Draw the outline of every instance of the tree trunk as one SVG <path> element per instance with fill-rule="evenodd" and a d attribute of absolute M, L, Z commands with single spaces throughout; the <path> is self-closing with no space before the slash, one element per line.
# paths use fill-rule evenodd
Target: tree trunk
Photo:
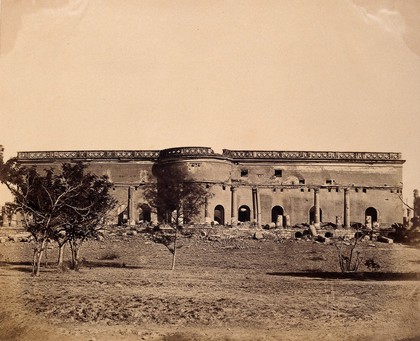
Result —
<path fill-rule="evenodd" d="M 43 239 L 40 246 L 38 245 L 40 244 L 37 245 L 35 253 L 33 269 L 33 273 L 35 276 L 39 276 L 40 274 L 40 268 L 43 254 L 46 242 L 46 239 Z"/>
<path fill-rule="evenodd" d="M 176 257 L 177 245 L 177 228 L 175 228 L 175 235 L 173 247 L 174 247 L 172 257 L 172 261 L 171 270 L 174 270 L 175 268 Z"/>
<path fill-rule="evenodd" d="M 76 243 L 78 242 L 71 241 L 70 244 L 72 260 L 71 261 L 71 268 L 74 270 L 78 270 L 79 264 L 79 251 L 81 244 Z"/>
<path fill-rule="evenodd" d="M 48 268 L 48 239 L 45 244 L 45 252 L 44 250 L 45 258 L 45 268 Z"/>
<path fill-rule="evenodd" d="M 32 274 L 35 275 L 36 269 L 37 255 L 37 251 L 38 245 L 34 246 L 34 249 L 32 263 Z"/>
<path fill-rule="evenodd" d="M 63 263 L 64 249 L 65 243 L 61 244 L 59 244 L 59 253 L 58 257 L 57 266 L 61 267 Z"/>

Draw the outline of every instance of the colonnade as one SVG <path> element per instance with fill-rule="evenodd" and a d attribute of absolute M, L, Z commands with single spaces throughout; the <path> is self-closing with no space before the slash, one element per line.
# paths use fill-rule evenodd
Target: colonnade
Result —
<path fill-rule="evenodd" d="M 252 188 L 253 222 L 260 226 L 261 224 L 261 209 L 260 192 L 258 188 Z M 231 224 L 236 225 L 238 221 L 238 214 L 237 191 L 237 187 L 231 187 Z M 345 187 L 344 192 L 344 227 L 349 229 L 350 225 L 350 189 Z M 315 210 L 314 215 L 314 220 L 313 222 L 316 227 L 319 227 L 321 221 L 320 216 L 320 197 L 319 199 L 320 192 L 320 188 L 314 188 L 314 200 L 313 205 Z M 208 208 L 206 205 L 206 219 L 210 217 L 208 212 Z M 337 225 L 341 225 L 341 220 L 337 220 Z"/>

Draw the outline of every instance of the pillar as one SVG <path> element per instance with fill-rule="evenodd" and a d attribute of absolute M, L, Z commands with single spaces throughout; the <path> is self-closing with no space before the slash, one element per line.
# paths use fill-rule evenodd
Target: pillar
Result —
<path fill-rule="evenodd" d="M 366 228 L 371 229 L 372 229 L 372 216 L 366 216 L 365 219 L 365 224 Z"/>
<path fill-rule="evenodd" d="M 236 194 L 237 189 L 235 187 L 231 187 L 231 222 L 232 226 L 236 226 L 237 224 L 238 217 L 237 216 L 238 209 L 237 204 L 237 192 Z"/>
<path fill-rule="evenodd" d="M 135 218 L 133 206 L 132 193 L 132 188 L 130 185 L 128 188 L 128 193 L 127 212 L 127 221 L 128 225 L 135 225 Z"/>
<path fill-rule="evenodd" d="M 253 216 L 253 225 L 257 225 L 257 212 L 258 208 L 257 199 L 257 191 L 254 187 L 252 190 L 252 200 L 253 212 L 252 210 Z"/>
<path fill-rule="evenodd" d="M 320 226 L 320 213 L 319 194 L 319 189 L 315 189 L 314 192 L 314 205 L 315 209 L 314 220 L 314 224 L 316 228 L 319 228 Z"/>
<path fill-rule="evenodd" d="M 278 215 L 276 219 L 276 227 L 283 227 L 283 215 Z"/>
<path fill-rule="evenodd" d="M 11 216 L 11 221 L 9 223 L 11 227 L 16 227 L 17 225 L 17 217 L 16 213 L 13 213 Z"/>
<path fill-rule="evenodd" d="M 291 226 L 291 222 L 290 215 L 288 214 L 286 215 L 285 216 L 285 227 L 289 227 Z"/>
<path fill-rule="evenodd" d="M 344 190 L 344 227 L 346 228 L 350 228 L 350 189 L 346 188 Z"/>
<path fill-rule="evenodd" d="M 208 199 L 206 196 L 205 201 L 205 222 L 206 224 L 210 224 L 212 220 L 209 213 L 208 204 Z"/>
<path fill-rule="evenodd" d="M 255 190 L 256 195 L 257 211 L 257 226 L 261 226 L 261 208 L 260 193 L 258 189 Z"/>
<path fill-rule="evenodd" d="M 9 222 L 8 215 L 4 212 L 2 213 L 3 223 L 3 227 L 9 227 Z"/>

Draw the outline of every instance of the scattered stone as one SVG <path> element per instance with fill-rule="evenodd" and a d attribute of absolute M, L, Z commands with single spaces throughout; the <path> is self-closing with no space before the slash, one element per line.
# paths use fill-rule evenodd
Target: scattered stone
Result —
<path fill-rule="evenodd" d="M 260 231 L 258 231 L 254 233 L 253 238 L 254 239 L 259 240 L 264 239 L 264 236 L 262 232 Z"/>
<path fill-rule="evenodd" d="M 15 235 L 9 235 L 8 238 L 9 241 L 18 242 L 19 242 L 19 237 Z"/>
<path fill-rule="evenodd" d="M 319 236 L 318 235 L 316 229 L 314 225 L 310 225 L 309 228 L 310 234 L 315 237 Z"/>
<path fill-rule="evenodd" d="M 115 283 L 115 287 L 118 288 L 123 288 L 123 285 L 119 283 Z"/>
<path fill-rule="evenodd" d="M 370 241 L 370 237 L 371 236 L 367 235 L 363 237 L 362 240 L 363 242 L 367 242 Z"/>
<path fill-rule="evenodd" d="M 376 245 L 372 243 L 368 244 L 369 247 L 376 247 Z"/>
<path fill-rule="evenodd" d="M 380 235 L 377 237 L 377 241 L 379 242 L 386 243 L 393 243 L 393 239 Z"/>
<path fill-rule="evenodd" d="M 303 236 L 302 232 L 299 231 L 295 233 L 295 238 L 297 239 L 301 239 Z"/>
<path fill-rule="evenodd" d="M 214 236 L 209 236 L 208 239 L 210 241 L 220 241 L 221 236 L 217 235 L 212 235 Z"/>

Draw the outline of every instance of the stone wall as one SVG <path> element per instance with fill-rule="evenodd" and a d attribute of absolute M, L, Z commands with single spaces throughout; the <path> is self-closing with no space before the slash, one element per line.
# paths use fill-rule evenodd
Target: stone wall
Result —
<path fill-rule="evenodd" d="M 284 216 L 280 223 L 284 226 L 315 222 L 350 223 L 365 223 L 367 212 L 382 226 L 386 227 L 395 222 L 401 223 L 403 218 L 403 206 L 397 195 L 402 192 L 402 166 L 404 162 L 399 153 L 310 152 L 252 151 L 238 151 L 224 150 L 222 154 L 217 154 L 209 147 L 184 147 L 155 151 L 27 152 L 18 153 L 18 158 L 22 164 L 58 167 L 64 162 L 84 161 L 89 170 L 97 174 L 106 174 L 114 184 L 113 194 L 119 203 L 115 213 L 117 217 L 126 211 L 135 224 L 139 219 L 141 211 L 138 207 L 145 203 L 141 186 L 155 180 L 154 167 L 182 167 L 188 170 L 190 176 L 198 182 L 205 184 L 213 194 L 197 219 L 198 224 L 222 219 L 224 224 L 235 224 L 245 217 L 251 222 L 261 226 L 273 222 L 273 207 Z M 345 190 L 347 194 L 347 210 L 345 203 Z"/>

